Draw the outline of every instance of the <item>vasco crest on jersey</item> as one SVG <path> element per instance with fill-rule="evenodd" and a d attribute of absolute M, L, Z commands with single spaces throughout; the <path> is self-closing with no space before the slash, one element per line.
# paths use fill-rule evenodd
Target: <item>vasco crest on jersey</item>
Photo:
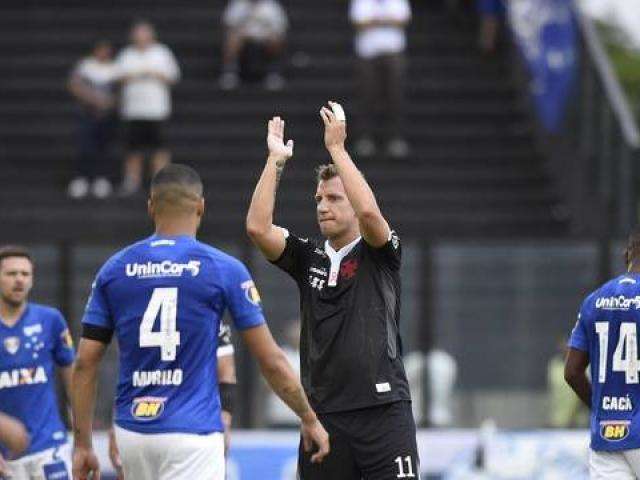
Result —
<path fill-rule="evenodd" d="M 356 274 L 360 263 L 356 259 L 352 259 L 347 261 L 343 262 L 340 268 L 340 277 L 344 279 L 349 279 L 353 278 Z"/>

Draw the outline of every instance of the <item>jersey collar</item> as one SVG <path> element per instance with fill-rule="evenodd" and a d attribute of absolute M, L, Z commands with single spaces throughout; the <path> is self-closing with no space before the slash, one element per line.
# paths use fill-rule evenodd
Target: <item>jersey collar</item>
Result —
<path fill-rule="evenodd" d="M 347 256 L 360 241 L 363 237 L 359 236 L 355 240 L 339 249 L 338 251 L 334 250 L 327 239 L 325 242 L 325 251 L 330 260 L 331 264 L 328 283 L 326 284 L 330 287 L 334 287 L 337 285 L 338 275 L 340 268 L 341 261 Z"/>
<path fill-rule="evenodd" d="M 0 318 L 0 328 L 3 328 L 11 330 L 16 329 L 24 320 L 27 316 L 29 312 L 30 308 L 30 303 L 26 303 L 26 307 L 14 325 L 10 326 L 8 325 Z"/>

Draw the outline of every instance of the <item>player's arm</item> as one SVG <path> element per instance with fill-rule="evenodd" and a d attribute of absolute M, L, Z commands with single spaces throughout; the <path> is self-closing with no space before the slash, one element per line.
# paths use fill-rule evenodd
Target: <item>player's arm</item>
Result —
<path fill-rule="evenodd" d="M 63 367 L 59 367 L 60 375 L 62 382 L 67 401 L 67 405 L 71 405 L 73 367 L 71 365 Z M 71 412 L 67 409 L 67 413 Z"/>
<path fill-rule="evenodd" d="M 569 348 L 567 354 L 565 363 L 564 378 L 580 399 L 587 407 L 591 408 L 592 389 L 591 384 L 587 376 L 586 371 L 589 364 L 589 356 L 587 352 L 574 348 Z"/>
<path fill-rule="evenodd" d="M 219 386 L 222 408 L 222 419 L 224 426 L 225 454 L 228 452 L 230 444 L 230 434 L 232 426 L 232 422 L 235 399 L 235 393 L 237 381 L 234 356 L 233 352 L 222 356 L 218 356 L 218 376 Z"/>
<path fill-rule="evenodd" d="M 27 449 L 30 441 L 29 436 L 23 424 L 16 419 L 0 412 L 0 444 L 8 448 L 12 455 L 18 455 Z"/>
<path fill-rule="evenodd" d="M 364 177 L 355 165 L 345 147 L 345 142 L 347 137 L 346 122 L 338 119 L 333 111 L 326 107 L 322 107 L 320 114 L 324 123 L 325 129 L 324 141 L 327 149 L 337 169 L 344 186 L 347 196 L 354 209 L 359 221 L 361 233 L 365 241 L 374 248 L 382 247 L 390 241 L 390 228 L 378 205 L 374 194 Z M 328 103 L 334 109 L 342 107 L 333 102 Z"/>
<path fill-rule="evenodd" d="M 274 391 L 296 414 L 302 421 L 301 429 L 305 450 L 309 451 L 315 442 L 319 450 L 311 457 L 314 463 L 321 462 L 330 451 L 328 434 L 324 429 L 310 405 L 297 375 L 290 365 L 284 353 L 275 342 L 267 326 L 264 324 L 242 331 L 242 337 L 247 346 L 258 362 L 263 375 Z"/>
<path fill-rule="evenodd" d="M 285 250 L 286 242 L 285 236 L 281 229 L 273 224 L 276 194 L 280 179 L 288 159 L 292 157 L 294 144 L 293 140 L 289 140 L 285 146 L 284 139 L 285 121 L 276 116 L 269 121 L 267 143 L 269 152 L 265 167 L 254 191 L 246 220 L 246 230 L 253 243 L 257 246 L 268 260 L 273 261 L 277 260 Z"/>
<path fill-rule="evenodd" d="M 83 479 L 88 478 L 89 472 L 94 472 L 94 479 L 100 479 L 99 466 L 92 447 L 92 425 L 96 399 L 98 369 L 107 347 L 106 343 L 83 337 L 79 343 L 77 357 L 73 368 L 71 400 L 73 415 L 74 439 L 74 450 L 73 471 L 74 479 Z"/>

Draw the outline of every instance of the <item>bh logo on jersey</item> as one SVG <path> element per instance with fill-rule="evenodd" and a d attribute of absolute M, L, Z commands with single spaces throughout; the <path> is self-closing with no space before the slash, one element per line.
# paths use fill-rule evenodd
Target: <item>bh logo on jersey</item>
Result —
<path fill-rule="evenodd" d="M 151 421 L 161 416 L 165 407 L 166 398 L 160 397 L 140 397 L 134 399 L 132 407 L 132 416 L 138 420 L 145 421 Z"/>
<path fill-rule="evenodd" d="M 249 280 L 242 283 L 241 286 L 245 294 L 247 300 L 254 305 L 258 306 L 261 302 L 261 298 L 256 286 L 252 280 Z"/>
<path fill-rule="evenodd" d="M 601 437 L 605 440 L 615 442 L 624 440 L 629 434 L 629 421 L 601 421 L 600 424 L 600 431 Z"/>

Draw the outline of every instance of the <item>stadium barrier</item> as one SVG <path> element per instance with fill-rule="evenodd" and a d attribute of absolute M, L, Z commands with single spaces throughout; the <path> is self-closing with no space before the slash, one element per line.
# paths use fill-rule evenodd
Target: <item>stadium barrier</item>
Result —
<path fill-rule="evenodd" d="M 430 430 L 419 430 L 418 439 L 421 460 L 420 480 L 470 480 L 475 479 L 514 480 L 566 479 L 588 480 L 588 433 L 584 431 L 545 430 L 529 431 Z M 299 437 L 296 431 L 237 430 L 233 432 L 231 450 L 228 465 L 228 480 L 295 480 L 296 462 Z M 108 441 L 106 433 L 98 432 L 94 442 L 103 470 L 105 480 L 116 479 L 108 458 Z"/>

